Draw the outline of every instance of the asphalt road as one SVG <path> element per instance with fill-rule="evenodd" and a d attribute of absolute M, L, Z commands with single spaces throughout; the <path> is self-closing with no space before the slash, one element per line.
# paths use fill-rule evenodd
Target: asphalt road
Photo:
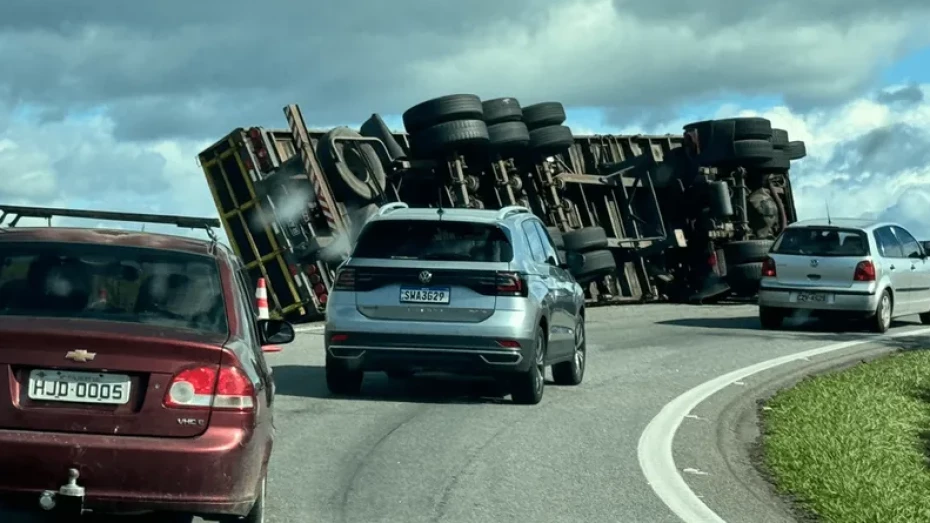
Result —
<path fill-rule="evenodd" d="M 650 488 L 639 465 L 636 445 L 645 427 L 664 405 L 680 394 L 714 377 L 762 361 L 866 335 L 857 333 L 837 334 L 816 325 L 799 331 L 763 332 L 758 329 L 755 307 L 746 305 L 701 306 L 648 305 L 590 309 L 588 329 L 589 364 L 584 382 L 579 388 L 548 386 L 542 404 L 531 407 L 513 405 L 491 384 L 478 381 L 419 378 L 397 382 L 378 374 L 367 376 L 360 399 L 334 399 L 327 393 L 323 377 L 322 332 L 304 332 L 281 353 L 270 355 L 277 382 L 276 424 L 279 431 L 270 471 L 269 496 L 270 522 L 374 523 L 379 522 L 599 522 L 658 523 L 679 521 Z M 786 521 L 791 518 L 766 496 L 765 484 L 740 485 L 741 477 L 753 478 L 744 456 L 751 431 L 738 436 L 739 420 L 723 423 L 734 400 L 743 396 L 741 382 L 711 399 L 683 423 L 674 442 L 675 461 L 692 490 L 730 523 L 741 521 Z M 895 326 L 895 331 L 914 329 L 916 324 Z M 748 491 L 755 501 L 743 502 Z"/>

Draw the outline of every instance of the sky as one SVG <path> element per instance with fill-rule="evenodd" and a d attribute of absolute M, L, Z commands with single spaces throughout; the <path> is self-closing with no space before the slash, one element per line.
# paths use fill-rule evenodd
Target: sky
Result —
<path fill-rule="evenodd" d="M 843 0 L 743 2 L 732 0 L 677 1 L 659 0 L 395 0 L 390 2 L 309 0 L 128 2 L 113 0 L 2 0 L 0 16 L 0 203 L 211 216 L 217 214 L 195 155 L 237 126 L 286 127 L 282 106 L 298 102 L 310 126 L 356 125 L 377 111 L 399 129 L 399 114 L 414 103 L 443 94 L 474 93 L 485 99 L 511 95 L 525 104 L 561 100 L 569 109 L 569 122 L 575 133 L 679 133 L 686 122 L 718 117 L 762 115 L 807 144 L 808 157 L 793 164 L 791 174 L 802 218 L 821 217 L 828 205 L 833 216 L 878 217 L 901 221 L 920 238 L 930 240 L 930 31 L 930 3 L 923 0 Z"/>

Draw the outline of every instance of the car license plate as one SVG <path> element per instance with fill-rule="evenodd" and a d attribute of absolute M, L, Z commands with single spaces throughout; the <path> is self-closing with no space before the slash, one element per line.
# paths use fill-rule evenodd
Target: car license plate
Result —
<path fill-rule="evenodd" d="M 131 382 L 130 377 L 126 375 L 37 369 L 30 372 L 28 387 L 28 397 L 33 400 L 99 404 L 109 404 L 120 405 L 128 403 L 130 394 Z"/>
<path fill-rule="evenodd" d="M 828 300 L 828 295 L 823 293 L 799 292 L 795 301 L 803 303 L 826 303 Z"/>
<path fill-rule="evenodd" d="M 450 304 L 450 288 L 424 288 L 402 287 L 400 291 L 400 302 L 406 303 Z"/>

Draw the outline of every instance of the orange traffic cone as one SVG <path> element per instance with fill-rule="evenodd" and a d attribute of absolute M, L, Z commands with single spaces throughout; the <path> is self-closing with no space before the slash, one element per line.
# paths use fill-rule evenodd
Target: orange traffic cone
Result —
<path fill-rule="evenodd" d="M 266 283 L 264 278 L 259 278 L 256 291 L 256 303 L 258 311 L 258 319 L 263 320 L 271 319 L 270 318 L 267 295 Z M 263 352 L 282 352 L 282 347 L 275 345 L 264 345 L 262 348 Z"/>

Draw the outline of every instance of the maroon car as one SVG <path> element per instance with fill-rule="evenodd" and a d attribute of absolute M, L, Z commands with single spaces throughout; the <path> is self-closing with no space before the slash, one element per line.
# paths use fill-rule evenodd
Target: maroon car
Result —
<path fill-rule="evenodd" d="M 182 519 L 194 517 L 255 523 L 263 521 L 267 469 L 274 439 L 273 416 L 274 383 L 261 346 L 291 342 L 294 328 L 284 321 L 257 319 L 252 281 L 238 257 L 222 244 L 185 237 L 99 229 L 0 228 L 0 472 L 0 501 L 27 506 L 28 510 L 82 513 L 171 513 Z"/>

